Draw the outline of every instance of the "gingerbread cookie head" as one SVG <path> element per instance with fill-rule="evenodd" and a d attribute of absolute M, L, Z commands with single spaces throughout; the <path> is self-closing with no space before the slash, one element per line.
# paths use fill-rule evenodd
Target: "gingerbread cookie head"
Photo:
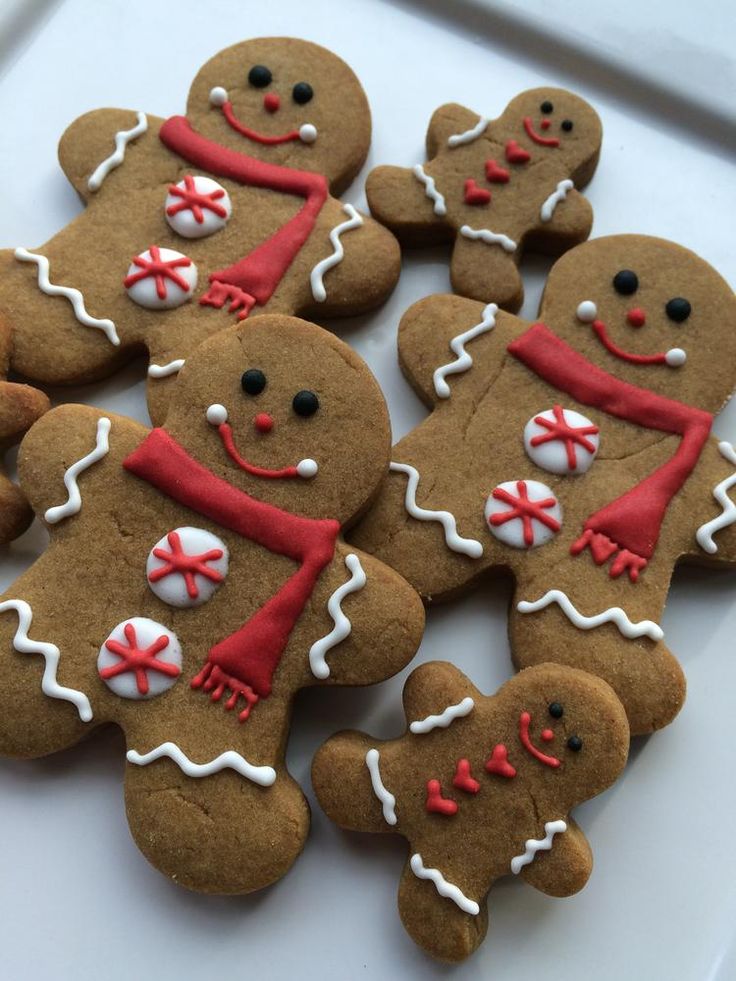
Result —
<path fill-rule="evenodd" d="M 292 38 L 259 38 L 237 44 L 217 54 L 201 68 L 191 87 L 187 104 L 187 115 L 193 127 L 211 140 L 268 163 L 285 165 L 326 175 L 334 194 L 347 186 L 359 170 L 367 155 L 371 132 L 370 112 L 365 94 L 355 74 L 340 58 L 316 44 Z"/>

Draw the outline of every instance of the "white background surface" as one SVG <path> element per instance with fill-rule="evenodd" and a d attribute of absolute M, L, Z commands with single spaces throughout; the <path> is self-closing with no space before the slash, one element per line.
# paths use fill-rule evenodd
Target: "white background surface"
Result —
<path fill-rule="evenodd" d="M 576 813 L 593 846 L 597 866 L 587 888 L 571 900 L 548 899 L 520 882 L 501 882 L 492 892 L 490 933 L 479 953 L 455 970 L 433 964 L 403 933 L 394 902 L 404 849 L 401 840 L 341 834 L 314 805 L 312 833 L 304 854 L 284 881 L 263 893 L 240 899 L 204 898 L 179 890 L 147 865 L 128 835 L 122 801 L 123 740 L 114 730 L 55 758 L 29 763 L 0 762 L 0 979 L 42 979 L 324 978 L 465 978 L 725 981 L 736 977 L 734 710 L 736 703 L 734 572 L 678 572 L 663 623 L 669 644 L 682 660 L 689 679 L 689 700 L 675 725 L 637 746 L 620 784 Z M 605 122 L 604 152 L 589 194 L 596 213 L 594 233 L 643 232 L 670 237 L 696 250 L 735 284 L 733 133 L 734 90 L 725 1 L 591 4 L 546 0 L 509 14 L 510 5 L 492 3 L 390 6 L 377 0 L 169 3 L 142 0 L 23 5 L 31 25 L 10 38 L 11 6 L 0 19 L 0 120 L 0 185 L 3 189 L 0 246 L 38 246 L 77 212 L 79 204 L 56 164 L 56 140 L 73 117 L 98 106 L 128 107 L 165 116 L 182 111 L 189 84 L 200 65 L 220 48 L 250 36 L 283 34 L 307 37 L 332 48 L 353 66 L 366 88 L 374 113 L 374 146 L 366 169 L 346 198 L 362 206 L 364 173 L 379 161 L 409 165 L 421 159 L 426 122 L 437 104 L 454 100 L 494 117 L 519 90 L 544 83 L 568 85 L 595 104 Z M 399 288 L 383 310 L 339 329 L 370 363 L 387 393 L 396 439 L 424 417 L 424 410 L 400 376 L 395 355 L 395 329 L 402 311 L 419 296 L 449 289 L 445 256 L 436 251 L 408 255 Z M 495 689 L 510 673 L 503 592 L 486 592 L 429 612 L 427 633 L 416 661 L 450 657 L 486 692 Z M 310 759 L 319 743 L 338 727 L 354 726 L 388 738 L 404 727 L 399 698 L 405 672 L 395 680 L 365 691 L 312 691 L 298 699 L 287 761 L 309 796 Z M 85 401 L 147 421 L 140 361 L 106 384 L 52 394 L 55 400 Z M 43 548 L 43 533 L 35 527 L 2 558 L 3 586 Z M 525 316 L 533 317 L 548 262 L 527 260 Z M 731 406 L 716 423 L 718 435 L 736 441 L 736 410 Z"/>

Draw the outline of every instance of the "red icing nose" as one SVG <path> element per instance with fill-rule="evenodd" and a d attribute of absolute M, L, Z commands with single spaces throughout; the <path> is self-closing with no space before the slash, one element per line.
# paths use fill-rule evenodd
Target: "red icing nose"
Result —
<path fill-rule="evenodd" d="M 638 328 L 643 326 L 646 322 L 646 313 L 640 308 L 632 308 L 627 313 L 627 320 L 630 326 Z"/>
<path fill-rule="evenodd" d="M 549 119 L 544 119 L 540 121 L 540 126 L 542 130 L 548 130 L 551 124 Z"/>
<path fill-rule="evenodd" d="M 263 103 L 266 110 L 271 113 L 275 113 L 280 107 L 280 97 L 275 92 L 269 92 L 264 97 Z"/>
<path fill-rule="evenodd" d="M 551 742 L 554 738 L 554 732 L 550 729 L 546 729 L 541 732 L 541 738 L 546 742 Z"/>
<path fill-rule="evenodd" d="M 254 425 L 257 431 L 263 433 L 267 433 L 272 430 L 274 423 L 273 417 L 266 413 L 259 413 L 253 418 Z"/>

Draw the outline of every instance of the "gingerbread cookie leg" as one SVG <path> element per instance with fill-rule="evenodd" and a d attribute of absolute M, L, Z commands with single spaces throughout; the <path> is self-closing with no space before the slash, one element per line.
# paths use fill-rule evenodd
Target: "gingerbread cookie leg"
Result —
<path fill-rule="evenodd" d="M 492 299 L 500 306 L 513 312 L 521 306 L 524 294 L 522 281 L 514 257 L 517 247 L 517 241 L 506 234 L 498 233 L 489 228 L 463 225 L 453 247 L 450 272 L 453 289 L 465 296 L 485 302 Z"/>
<path fill-rule="evenodd" d="M 526 882 L 545 894 L 556 897 L 565 897 L 573 895 L 584 887 L 590 876 L 593 866 L 593 860 L 591 848 L 584 834 L 574 820 L 569 817 L 565 821 L 566 827 L 565 832 L 554 838 L 554 846 L 549 849 L 541 849 L 535 854 L 534 861 L 524 865 L 519 874 Z M 546 844 L 546 835 L 553 835 L 554 829 L 546 826 L 537 840 Z"/>
<path fill-rule="evenodd" d="M 45 394 L 29 386 L 6 382 L 0 382 L 0 452 L 7 449 L 19 440 L 21 436 L 49 407 L 49 401 Z M 10 541 L 22 533 L 31 522 L 33 514 L 22 493 L 4 474 L 0 473 L 0 542 Z"/>
<path fill-rule="evenodd" d="M 588 200 L 579 191 L 574 188 L 572 180 L 568 179 L 559 182 L 541 206 L 538 225 L 530 231 L 526 238 L 526 246 L 531 250 L 555 256 L 560 255 L 577 244 L 586 240 L 590 234 L 593 222 L 593 210 Z"/>

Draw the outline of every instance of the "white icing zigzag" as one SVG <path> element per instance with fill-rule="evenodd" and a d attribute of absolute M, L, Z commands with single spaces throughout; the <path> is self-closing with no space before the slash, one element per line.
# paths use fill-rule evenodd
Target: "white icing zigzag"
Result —
<path fill-rule="evenodd" d="M 351 593 L 361 590 L 366 585 L 366 576 L 357 555 L 350 553 L 345 557 L 345 564 L 350 573 L 350 578 L 333 592 L 328 601 L 328 611 L 334 623 L 332 631 L 315 642 L 310 649 L 309 654 L 310 669 L 316 678 L 325 679 L 330 676 L 330 669 L 325 660 L 326 653 L 348 637 L 352 629 L 350 620 L 342 611 L 341 604 L 344 598 Z"/>
<path fill-rule="evenodd" d="M 446 204 L 444 196 L 437 190 L 434 178 L 427 174 L 421 164 L 416 164 L 413 169 L 414 176 L 424 185 L 426 196 L 432 200 L 434 205 L 433 210 L 436 216 L 446 216 Z"/>
<path fill-rule="evenodd" d="M 572 180 L 566 179 L 560 181 L 557 185 L 555 190 L 543 203 L 540 210 L 540 220 L 545 223 L 550 221 L 557 206 L 560 203 L 566 198 L 568 192 L 574 188 L 574 184 Z"/>
<path fill-rule="evenodd" d="M 551 850 L 554 836 L 567 830 L 567 825 L 565 821 L 561 820 L 556 821 L 546 822 L 544 826 L 545 833 L 545 837 L 541 839 L 528 839 L 525 844 L 525 850 L 523 854 L 514 857 L 511 861 L 511 870 L 513 874 L 517 875 L 523 867 L 531 863 L 534 859 L 537 852 L 542 851 Z"/>
<path fill-rule="evenodd" d="M 379 768 L 380 755 L 378 750 L 374 748 L 368 751 L 365 758 L 366 765 L 369 771 L 373 792 L 382 805 L 382 811 L 384 819 L 388 824 L 394 826 L 397 822 L 397 817 L 395 812 L 396 798 L 385 787 L 382 781 Z"/>
<path fill-rule="evenodd" d="M 64 474 L 64 483 L 68 493 L 68 500 L 63 504 L 51 507 L 46 510 L 44 517 L 49 524 L 54 524 L 68 517 L 78 513 L 81 509 L 82 501 L 78 485 L 77 478 L 81 473 L 103 458 L 109 451 L 109 443 L 108 438 L 111 426 L 110 418 L 102 417 L 97 421 L 96 446 L 92 451 L 69 467 Z"/>
<path fill-rule="evenodd" d="M 233 750 L 226 751 L 207 763 L 201 764 L 192 762 L 174 742 L 165 742 L 144 755 L 134 750 L 127 751 L 128 763 L 144 766 L 166 756 L 177 764 L 185 775 L 192 778 L 208 777 L 226 768 L 233 769 L 247 779 L 264 787 L 272 786 L 276 778 L 276 772 L 271 766 L 255 766 L 247 761 L 242 755 Z"/>
<path fill-rule="evenodd" d="M 468 225 L 463 225 L 460 229 L 460 234 L 472 240 L 481 240 L 486 243 L 491 245 L 498 244 L 506 251 L 511 253 L 515 251 L 517 246 L 516 242 L 509 237 L 502 233 L 497 233 L 487 229 L 474 229 Z"/>
<path fill-rule="evenodd" d="M 127 144 L 147 131 L 148 125 L 146 115 L 140 111 L 136 113 L 137 119 L 136 125 L 128 130 L 119 131 L 115 136 L 115 149 L 113 153 L 101 162 L 89 178 L 87 184 L 89 190 L 93 192 L 97 191 L 109 173 L 123 162 L 126 150 Z"/>
<path fill-rule="evenodd" d="M 457 718 L 466 716 L 474 709 L 474 700 L 468 696 L 458 703 L 447 707 L 441 714 L 431 715 L 422 720 L 412 722 L 409 727 L 411 732 L 417 734 L 424 734 L 429 732 L 436 728 L 446 728 Z"/>
<path fill-rule="evenodd" d="M 49 642 L 37 641 L 30 639 L 28 634 L 32 621 L 32 609 L 26 601 L 12 599 L 0 603 L 0 613 L 10 610 L 16 611 L 19 622 L 13 641 L 13 648 L 20 653 L 41 654 L 46 661 L 41 686 L 42 690 L 47 696 L 71 702 L 77 709 L 81 721 L 88 722 L 92 719 L 93 715 L 89 699 L 81 691 L 60 686 L 57 681 L 57 672 L 60 655 L 59 647 Z"/>
<path fill-rule="evenodd" d="M 607 623 L 613 623 L 625 638 L 632 639 L 647 635 L 654 641 L 661 641 L 664 637 L 663 631 L 659 625 L 650 620 L 644 620 L 634 623 L 620 607 L 613 607 L 593 616 L 586 616 L 580 613 L 563 591 L 554 588 L 535 601 L 520 601 L 517 605 L 517 610 L 522 613 L 535 613 L 556 602 L 574 626 L 586 630 L 593 629 Z"/>
<path fill-rule="evenodd" d="M 703 524 L 696 532 L 696 540 L 701 549 L 710 554 L 714 554 L 719 550 L 712 536 L 720 530 L 736 522 L 736 504 L 728 498 L 727 493 L 736 483 L 736 472 L 719 483 L 713 490 L 713 496 L 722 508 L 722 513 L 716 517 Z M 726 441 L 720 441 L 718 447 L 721 455 L 736 467 L 736 451 L 732 445 Z"/>
<path fill-rule="evenodd" d="M 451 135 L 447 141 L 449 147 L 453 148 L 457 146 L 469 143 L 483 134 L 489 122 L 485 117 L 480 116 L 476 125 L 463 133 Z"/>
<path fill-rule="evenodd" d="M 448 882 L 437 868 L 425 868 L 420 853 L 414 853 L 410 860 L 410 865 L 413 872 L 418 878 L 432 881 L 439 895 L 452 900 L 463 912 L 473 915 L 478 915 L 480 908 L 478 903 L 470 899 L 455 885 Z"/>
<path fill-rule="evenodd" d="M 416 502 L 416 493 L 419 481 L 419 473 L 412 465 L 391 461 L 389 470 L 406 474 L 408 479 L 405 495 L 405 508 L 411 516 L 418 520 L 439 522 L 444 530 L 446 544 L 452 550 L 466 555 L 472 558 L 480 558 L 483 553 L 483 546 L 479 541 L 461 537 L 457 532 L 456 520 L 450 512 L 443 510 L 431 510 L 420 507 Z"/>
<path fill-rule="evenodd" d="M 63 296 L 71 303 L 76 319 L 81 323 L 86 326 L 101 330 L 113 346 L 119 346 L 120 342 L 114 322 L 108 319 L 101 319 L 93 317 L 87 312 L 82 294 L 79 289 L 52 284 L 49 279 L 49 261 L 45 256 L 33 253 L 20 246 L 14 250 L 14 257 L 20 261 L 36 263 L 38 270 L 38 285 L 42 292 L 50 296 Z"/>
<path fill-rule="evenodd" d="M 484 308 L 481 322 L 453 338 L 450 342 L 450 348 L 456 356 L 455 360 L 436 369 L 433 375 L 433 381 L 437 397 L 447 399 L 451 393 L 450 388 L 446 381 L 446 377 L 452 374 L 461 373 L 468 370 L 473 365 L 473 359 L 466 351 L 465 344 L 482 334 L 493 329 L 498 308 L 496 304 L 490 303 Z"/>
<path fill-rule="evenodd" d="M 324 274 L 330 269 L 343 260 L 344 250 L 340 239 L 341 233 L 363 226 L 363 220 L 351 204 L 343 204 L 343 211 L 349 216 L 347 220 L 334 227 L 328 235 L 333 248 L 332 254 L 321 260 L 315 265 L 310 274 L 310 283 L 314 299 L 319 302 L 324 302 L 327 296 L 323 281 Z"/>
<path fill-rule="evenodd" d="M 185 364 L 185 358 L 173 360 L 165 365 L 158 365 L 150 364 L 148 370 L 148 377 L 156 379 L 160 379 L 178 373 Z"/>

